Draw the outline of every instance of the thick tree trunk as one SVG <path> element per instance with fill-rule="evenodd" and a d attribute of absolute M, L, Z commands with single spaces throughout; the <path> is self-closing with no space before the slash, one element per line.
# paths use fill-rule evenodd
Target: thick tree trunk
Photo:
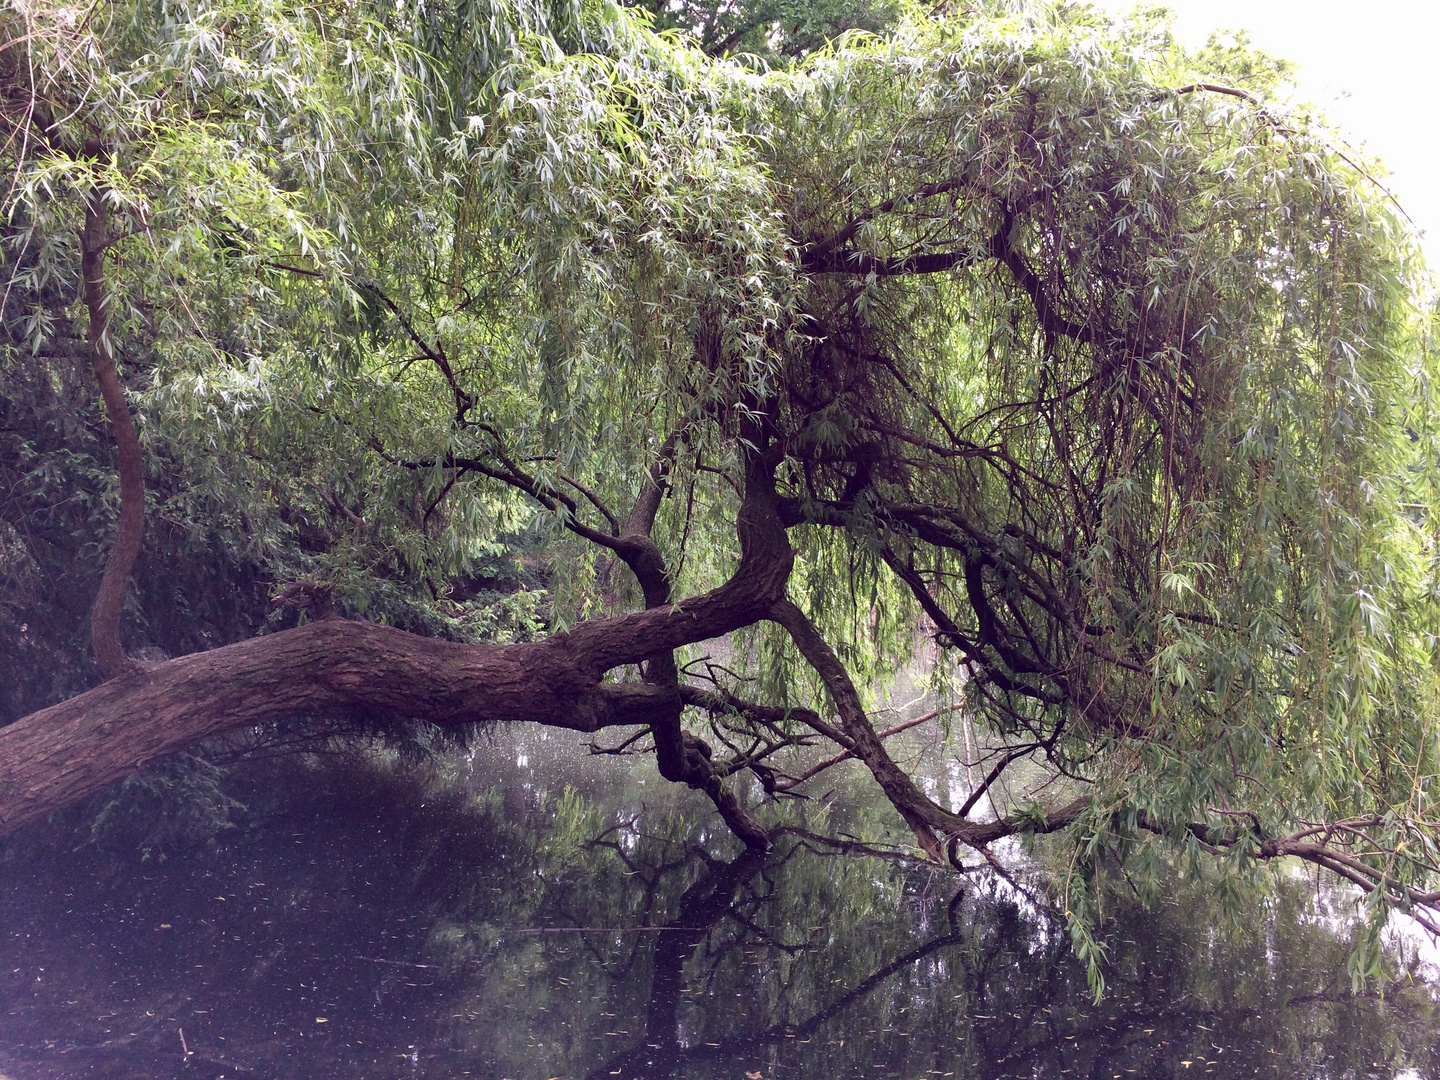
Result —
<path fill-rule="evenodd" d="M 149 761 L 223 733 L 299 715 L 352 715 L 413 717 L 444 725 L 526 720 L 591 732 L 610 725 L 667 723 L 677 698 L 672 685 L 601 682 L 605 672 L 688 644 L 717 637 L 758 621 L 782 592 L 791 567 L 792 553 L 775 511 L 773 490 L 761 485 L 744 503 L 738 521 L 742 555 L 736 574 L 722 587 L 673 605 L 651 608 L 624 617 L 592 621 L 538 643 L 507 646 L 469 646 L 420 637 L 380 625 L 333 619 L 127 672 L 95 689 L 0 728 L 0 836 L 80 800 Z"/>
<path fill-rule="evenodd" d="M 326 619 L 306 626 L 134 671 L 0 730 L 0 831 L 8 831 L 79 800 L 147 762 L 218 734 L 302 714 L 401 714 L 448 724 L 499 720 L 532 719 L 590 729 L 601 721 L 596 704 L 584 701 L 587 681 L 561 647 L 534 646 L 511 649 L 468 647 L 418 637 L 378 625 Z"/>

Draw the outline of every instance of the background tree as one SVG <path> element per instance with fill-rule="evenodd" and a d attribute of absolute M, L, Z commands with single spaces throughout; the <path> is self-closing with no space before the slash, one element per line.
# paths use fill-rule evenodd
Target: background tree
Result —
<path fill-rule="evenodd" d="M 798 788 L 781 752 L 822 738 L 863 763 L 930 858 L 955 860 L 1009 835 L 1063 831 L 1073 863 L 1061 886 L 1081 957 L 1099 959 L 1089 929 L 1102 880 L 1118 866 L 1147 894 L 1183 865 L 1213 860 L 1231 884 L 1256 882 L 1259 863 L 1299 856 L 1354 882 L 1372 898 L 1376 932 L 1390 903 L 1434 924 L 1434 414 L 1414 246 L 1367 175 L 1312 128 L 1264 103 L 1276 69 L 1257 58 L 1178 52 L 1160 23 L 1107 24 L 1086 11 L 1045 7 L 901 23 L 887 40 L 854 40 L 768 76 L 713 59 L 607 5 L 559 18 L 509 9 L 425 39 L 426 14 L 235 6 L 184 11 L 138 4 L 77 24 L 59 10 L 11 8 L 7 82 L 11 174 L 7 369 L 16 373 L 49 348 L 57 371 L 84 351 L 103 385 L 117 355 L 151 450 L 200 524 L 206 498 L 253 523 L 246 559 L 272 577 L 305 624 L 157 664 L 127 660 L 112 609 L 97 604 L 92 647 L 110 680 L 0 731 L 0 824 L 14 829 L 158 756 L 212 735 L 301 715 L 364 723 L 541 721 L 652 749 L 662 776 L 703 791 L 748 846 L 769 844 L 764 815 L 735 796 L 732 777 L 749 771 L 775 796 Z M 927 644 L 940 648 L 935 676 L 990 733 L 983 777 L 957 806 L 932 799 L 889 753 L 866 712 L 876 688 Z M 477 597 L 474 581 L 502 540 L 523 537 L 551 568 L 545 599 Z M 113 386 L 105 401 L 122 454 L 121 539 L 135 519 L 137 454 Z M 130 575 L 117 542 L 103 599 Z M 1213 81 L 1217 69 L 1252 74 L 1254 91 Z M 483 82 L 446 56 L 486 56 Z M 1355 972 L 1379 965 L 1373 934 Z"/>
<path fill-rule="evenodd" d="M 649 0 L 639 6 L 652 13 L 657 30 L 676 30 L 693 37 L 697 45 L 712 56 L 746 54 L 774 62 L 792 61 L 819 49 L 852 29 L 878 35 L 890 29 L 898 20 L 904 5 L 888 0 L 760 0 L 744 3 L 720 3 L 679 0 Z"/>

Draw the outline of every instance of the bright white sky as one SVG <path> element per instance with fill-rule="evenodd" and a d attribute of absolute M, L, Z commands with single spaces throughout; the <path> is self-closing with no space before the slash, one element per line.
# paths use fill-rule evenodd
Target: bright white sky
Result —
<path fill-rule="evenodd" d="M 1328 119 L 1345 133 L 1347 143 L 1382 159 L 1392 177 L 1387 184 L 1419 227 L 1426 232 L 1427 262 L 1440 270 L 1440 85 L 1440 0 L 1162 0 L 1176 15 L 1175 34 L 1184 45 L 1202 45 L 1212 29 L 1248 29 L 1253 44 L 1298 64 L 1299 97 L 1319 105 Z M 1134 8 L 1134 0 L 1090 0 L 1101 8 L 1124 14 Z"/>

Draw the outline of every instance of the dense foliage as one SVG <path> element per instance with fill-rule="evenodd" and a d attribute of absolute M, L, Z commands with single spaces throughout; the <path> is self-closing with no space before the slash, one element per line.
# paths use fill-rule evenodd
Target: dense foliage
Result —
<path fill-rule="evenodd" d="M 637 6 L 651 12 L 656 30 L 675 30 L 691 36 L 695 44 L 711 55 L 752 57 L 773 66 L 802 57 L 821 48 L 848 31 L 879 33 L 889 30 L 901 16 L 903 5 L 890 0 L 751 0 L 739 3 L 710 0 L 649 0 Z"/>
<path fill-rule="evenodd" d="M 4 642 L 23 650 L 38 583 L 61 556 L 94 561 L 107 541 L 77 511 L 115 503 L 84 379 L 97 350 L 116 356 L 145 445 L 151 531 L 182 566 L 224 568 L 177 577 L 188 594 L 172 618 L 250 598 L 227 638 L 327 609 L 466 642 L 529 641 L 597 618 L 691 599 L 750 572 L 755 521 L 783 530 L 786 599 L 759 600 L 723 646 L 690 637 L 606 677 L 674 694 L 674 717 L 646 720 L 665 775 L 705 791 L 751 841 L 724 780 L 749 770 L 772 795 L 792 789 L 777 752 L 823 736 L 863 760 L 930 855 L 1020 832 L 1065 830 L 1071 868 L 1060 884 L 1085 959 L 1101 881 L 1121 869 L 1146 896 L 1200 861 L 1219 861 L 1232 885 L 1258 882 L 1258 863 L 1298 855 L 1362 886 L 1382 911 L 1436 904 L 1436 411 L 1415 242 L 1371 178 L 1315 124 L 1270 102 L 1281 68 L 1240 48 L 1185 54 L 1156 20 L 1113 24 L 1083 7 L 992 3 L 960 16 L 906 16 L 884 39 L 853 35 L 773 70 L 714 58 L 622 7 L 127 2 L 86 9 L 14 0 L 5 9 L 5 364 Z M 890 677 L 935 647 L 935 689 L 984 734 L 983 783 L 948 806 L 931 799 L 889 758 L 864 713 Z M 84 259 L 104 267 L 105 302 L 78 300 Z M 149 591 L 130 594 L 130 649 L 145 641 Z M 258 580 L 291 602 L 287 616 L 265 613 Z M 1374 938 L 1354 970 L 1377 970 Z"/>

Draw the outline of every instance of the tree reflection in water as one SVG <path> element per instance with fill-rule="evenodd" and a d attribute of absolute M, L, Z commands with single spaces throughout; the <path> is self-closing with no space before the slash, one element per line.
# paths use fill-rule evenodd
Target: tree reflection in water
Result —
<path fill-rule="evenodd" d="M 1440 1024 L 1431 987 L 1407 980 L 1358 996 L 1350 994 L 1342 920 L 1319 918 L 1303 881 L 1238 927 L 1200 887 L 1148 910 L 1115 900 L 1108 995 L 1095 1006 L 1058 920 L 994 878 L 967 882 L 914 862 L 855 856 L 789 829 L 769 857 L 741 853 L 672 806 L 642 805 L 632 789 L 609 810 L 571 793 L 559 798 L 530 789 L 426 783 L 410 771 L 348 761 L 242 769 L 230 778 L 237 827 L 135 854 L 167 808 L 134 795 L 99 843 L 77 845 L 76 821 L 56 823 L 17 840 L 0 857 L 0 1071 L 19 1080 L 44 1077 L 220 1076 L 347 1077 L 818 1077 L 1440 1077 Z"/>
<path fill-rule="evenodd" d="M 1111 991 L 1098 1008 L 1090 998 L 1083 971 L 1070 955 L 1059 924 L 1040 912 L 1023 910 L 1009 890 L 983 887 L 974 894 L 925 895 L 922 881 L 907 881 L 908 935 L 890 913 L 873 912 L 857 925 L 825 924 L 802 944 L 786 945 L 787 915 L 826 864 L 800 844 L 764 861 L 746 855 L 730 863 L 711 863 L 683 895 L 650 950 L 652 977 L 644 1037 L 590 1072 L 589 1077 L 736 1076 L 849 1076 L 1076 1077 L 1149 1076 L 1311 1076 L 1434 1075 L 1435 1012 L 1425 994 L 1391 989 L 1385 1009 L 1377 997 L 1354 997 L 1343 985 L 1344 947 L 1329 929 L 1304 915 L 1310 899 L 1298 886 L 1263 920 L 1265 932 L 1221 934 L 1210 912 L 1194 903 L 1146 912 L 1121 908 L 1114 917 L 1129 930 L 1117 943 Z"/>

